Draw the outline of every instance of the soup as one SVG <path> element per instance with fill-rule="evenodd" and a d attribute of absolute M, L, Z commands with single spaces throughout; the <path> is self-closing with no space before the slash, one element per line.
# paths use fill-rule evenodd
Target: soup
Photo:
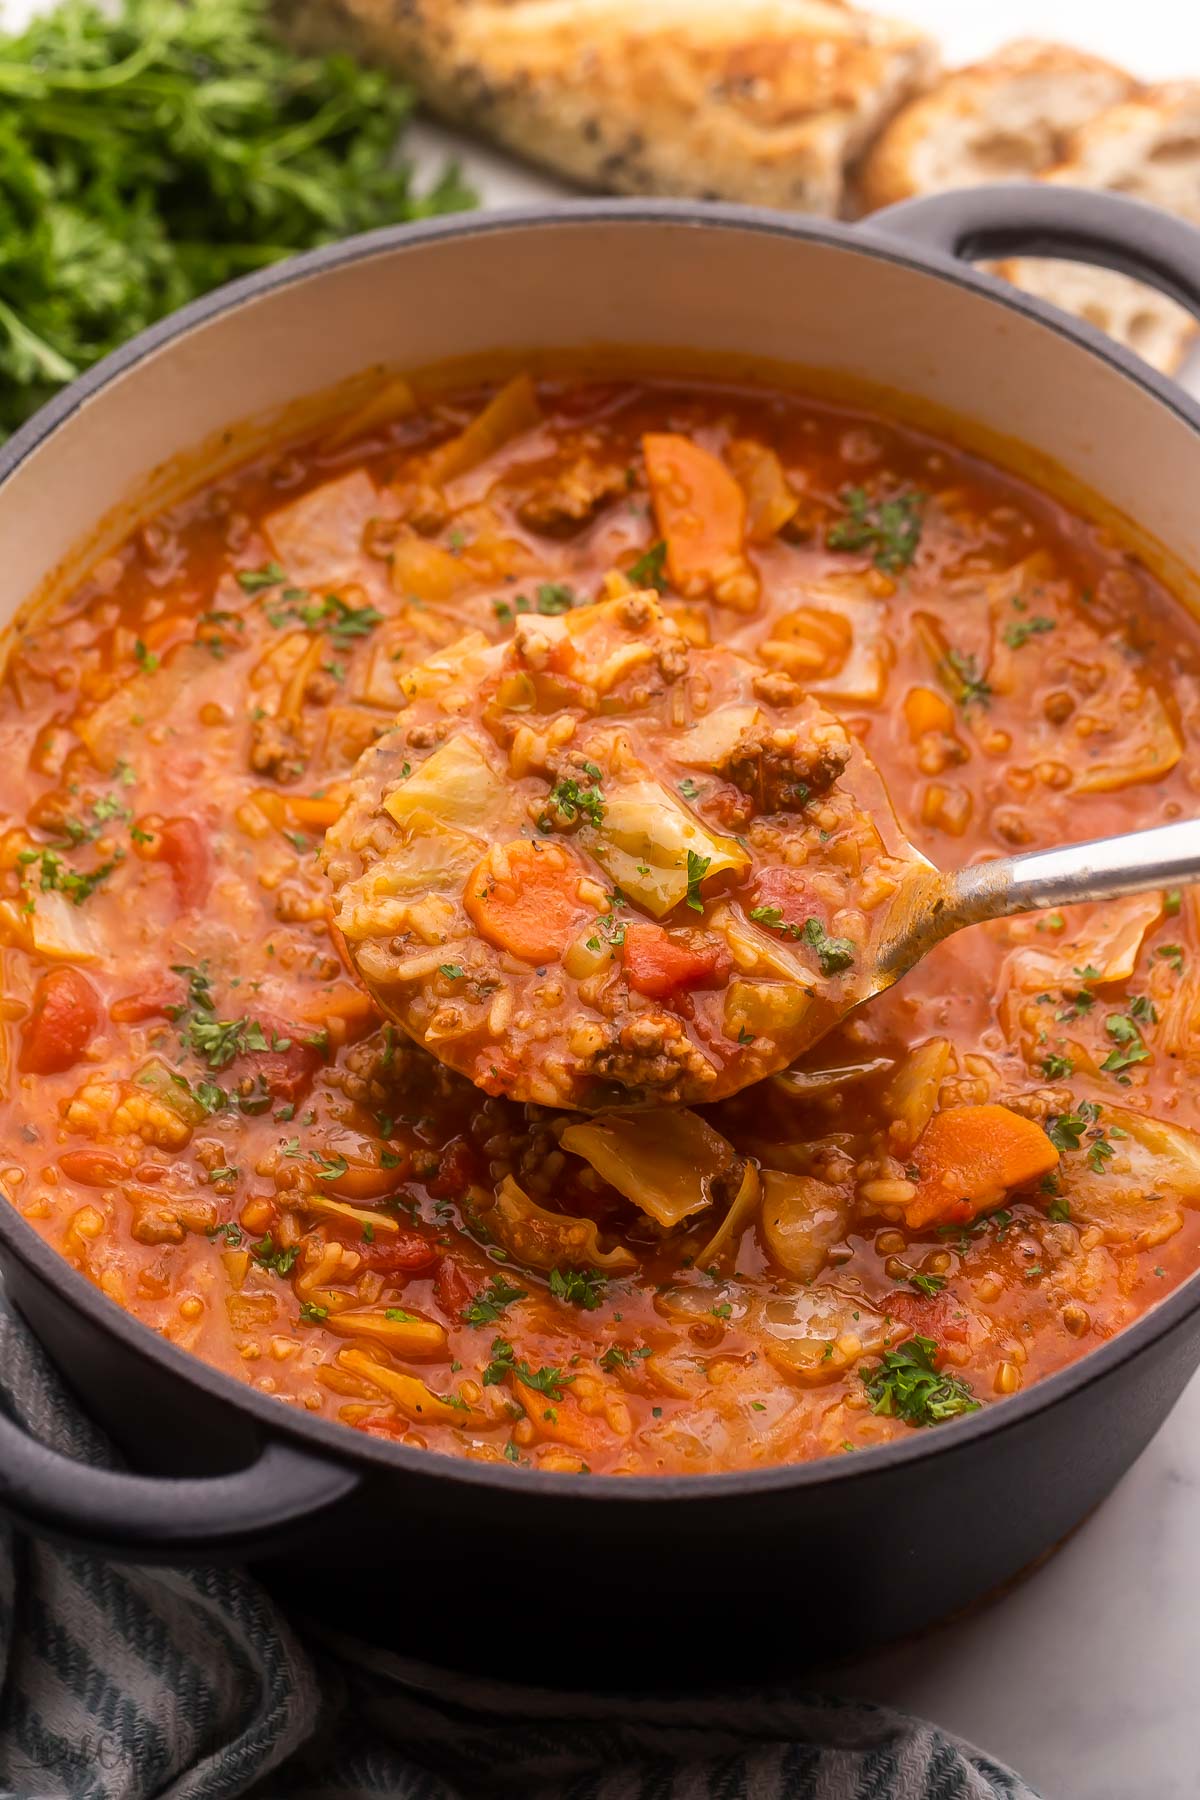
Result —
<path fill-rule="evenodd" d="M 3 1032 L 0 1162 L 10 1203 L 103 1292 L 174 1342 L 286 1403 L 410 1445 L 537 1469 L 602 1473 L 712 1472 L 847 1453 L 993 1405 L 1115 1333 L 1191 1272 L 1198 1260 L 1197 899 L 1173 891 L 980 927 L 948 943 L 790 1067 L 715 1103 L 586 1113 L 517 1100 L 502 1069 L 484 1093 L 384 1019 L 352 972 L 321 850 L 338 835 L 360 757 L 385 755 L 417 698 L 438 716 L 429 673 L 505 644 L 536 619 L 585 630 L 587 610 L 641 594 L 698 659 L 744 658 L 763 707 L 821 708 L 878 769 L 906 837 L 941 866 L 1192 815 L 1200 636 L 1190 616 L 1109 533 L 1008 474 L 887 420 L 795 395 L 721 383 L 518 379 L 493 389 L 418 397 L 397 381 L 317 438 L 282 445 L 152 519 L 12 643 L 0 699 L 9 774 L 0 847 Z M 861 816 L 807 795 L 804 835 L 774 891 L 726 898 L 750 932 L 749 983 L 764 940 L 829 976 L 870 924 Z M 628 888 L 611 872 L 585 925 L 604 977 L 686 1024 L 704 987 L 686 956 L 690 883 L 657 914 L 639 899 L 638 852 Z M 737 841 L 737 781 L 716 765 L 674 775 L 669 798 L 687 825 Z M 570 999 L 526 957 L 523 1037 L 535 1068 Z M 413 877 L 416 898 L 437 889 L 438 800 Z M 445 955 L 432 973 L 452 1017 L 458 965 Z M 811 908 L 812 873 L 837 875 L 823 912 Z M 558 843 L 531 817 L 515 840 Z M 567 802 L 589 815 L 588 774 Z"/>

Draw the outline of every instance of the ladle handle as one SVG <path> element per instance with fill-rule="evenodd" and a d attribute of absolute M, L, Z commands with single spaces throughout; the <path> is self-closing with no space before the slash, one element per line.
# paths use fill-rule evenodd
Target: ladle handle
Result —
<path fill-rule="evenodd" d="M 1187 820 L 1127 834 L 1000 859 L 962 869 L 947 879 L 947 902 L 951 911 L 961 913 L 961 924 L 1086 901 L 1107 899 L 1200 881 L 1200 820 Z"/>
<path fill-rule="evenodd" d="M 1200 820 L 1189 820 L 1098 840 L 989 861 L 946 873 L 930 870 L 927 878 L 913 883 L 878 950 L 877 970 L 885 987 L 947 937 L 963 927 L 991 919 L 1093 900 L 1107 899 L 1200 881 Z"/>

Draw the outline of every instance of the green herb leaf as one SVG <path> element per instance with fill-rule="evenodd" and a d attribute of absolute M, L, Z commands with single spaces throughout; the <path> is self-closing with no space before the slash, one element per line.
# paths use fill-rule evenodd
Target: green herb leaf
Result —
<path fill-rule="evenodd" d="M 277 562 L 272 562 L 259 569 L 238 571 L 236 575 L 237 582 L 245 593 L 254 594 L 278 585 L 288 580 L 285 572 Z"/>
<path fill-rule="evenodd" d="M 573 778 L 559 779 L 550 792 L 549 801 L 567 822 L 573 822 L 581 816 L 597 829 L 603 822 L 605 808 L 602 794 L 598 784 L 584 788 Z"/>
<path fill-rule="evenodd" d="M 298 1247 L 294 1245 L 284 1248 L 276 1248 L 272 1237 L 269 1233 L 252 1247 L 251 1253 L 255 1261 L 280 1277 L 286 1277 L 291 1271 L 299 1254 Z"/>
<path fill-rule="evenodd" d="M 690 849 L 687 853 L 687 884 L 686 904 L 693 910 L 702 912 L 704 903 L 700 890 L 700 885 L 709 869 L 711 858 L 701 856 Z"/>
<path fill-rule="evenodd" d="M 534 1372 L 525 1359 L 517 1360 L 511 1343 L 501 1337 L 492 1340 L 491 1359 L 482 1373 L 483 1386 L 499 1385 L 512 1374 L 525 1385 L 555 1400 L 563 1399 L 565 1388 L 577 1378 L 545 1365 Z"/>
<path fill-rule="evenodd" d="M 898 1349 L 886 1352 L 873 1372 L 863 1368 L 862 1375 L 873 1413 L 898 1417 L 913 1426 L 929 1426 L 980 1408 L 969 1386 L 957 1376 L 938 1371 L 934 1360 L 940 1348 L 934 1340 L 917 1335 Z"/>
<path fill-rule="evenodd" d="M 895 576 L 911 565 L 920 542 L 925 496 L 914 489 L 886 499 L 872 499 L 863 487 L 850 487 L 843 491 L 841 499 L 848 516 L 831 527 L 825 536 L 829 548 L 851 551 L 871 550 L 875 565 L 884 572 Z"/>
<path fill-rule="evenodd" d="M 606 1278 L 597 1271 L 586 1272 L 576 1269 L 561 1270 L 556 1267 L 550 1273 L 550 1292 L 556 1299 L 588 1311 L 597 1309 L 602 1302 Z"/>
<path fill-rule="evenodd" d="M 853 941 L 846 938 L 830 937 L 819 920 L 815 918 L 808 918 L 803 925 L 803 938 L 816 952 L 821 972 L 827 976 L 837 975 L 853 965 L 856 953 L 856 946 Z"/>
<path fill-rule="evenodd" d="M 528 1297 L 527 1292 L 497 1276 L 493 1278 L 473 1299 L 463 1313 L 464 1322 L 469 1326 L 478 1327 L 497 1322 L 509 1305 Z"/>
<path fill-rule="evenodd" d="M 635 559 L 626 572 L 627 577 L 635 586 L 652 587 L 664 592 L 668 584 L 665 571 L 668 550 L 667 541 L 660 539 Z"/>
<path fill-rule="evenodd" d="M 1006 645 L 1013 650 L 1019 649 L 1033 637 L 1047 633 L 1056 629 L 1056 620 L 1036 614 L 1034 617 L 1009 624 L 1003 632 L 1003 638 Z"/>
<path fill-rule="evenodd" d="M 993 691 L 987 680 L 980 674 L 975 656 L 952 648 L 947 651 L 945 659 L 950 678 L 949 684 L 958 702 L 965 710 L 973 704 L 989 705 Z"/>

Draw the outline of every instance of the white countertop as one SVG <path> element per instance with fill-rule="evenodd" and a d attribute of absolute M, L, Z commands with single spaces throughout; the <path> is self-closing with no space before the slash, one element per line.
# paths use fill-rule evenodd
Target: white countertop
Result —
<path fill-rule="evenodd" d="M 1200 1793 L 1200 1376 L 1157 1438 L 1111 1498 L 1038 1573 L 972 1618 L 841 1670 L 826 1686 L 925 1715 L 1012 1765 L 1049 1800 L 1195 1800 Z M 1200 73 L 1200 4 L 1192 0 L 898 0 L 874 0 L 878 10 L 900 13 L 937 33 L 951 62 L 985 53 L 1005 38 L 1023 34 L 1056 37 L 1110 56 L 1151 81 Z M 421 126 L 407 147 L 423 162 L 451 149 L 491 205 L 529 202 L 561 192 L 555 184 L 488 152 L 474 151 L 434 127 Z M 12 28 L 35 9 L 29 0 L 9 0 L 5 22 Z"/>

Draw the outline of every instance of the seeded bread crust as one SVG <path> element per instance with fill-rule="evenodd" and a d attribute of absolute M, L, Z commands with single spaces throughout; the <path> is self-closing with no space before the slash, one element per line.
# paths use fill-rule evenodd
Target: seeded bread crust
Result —
<path fill-rule="evenodd" d="M 402 72 L 434 112 L 584 186 L 612 192 L 726 198 L 831 216 L 844 212 L 846 173 L 891 116 L 934 78 L 938 53 L 930 38 L 913 27 L 817 0 L 625 0 L 291 0 L 291 27 L 309 43 L 353 35 L 359 47 Z"/>

